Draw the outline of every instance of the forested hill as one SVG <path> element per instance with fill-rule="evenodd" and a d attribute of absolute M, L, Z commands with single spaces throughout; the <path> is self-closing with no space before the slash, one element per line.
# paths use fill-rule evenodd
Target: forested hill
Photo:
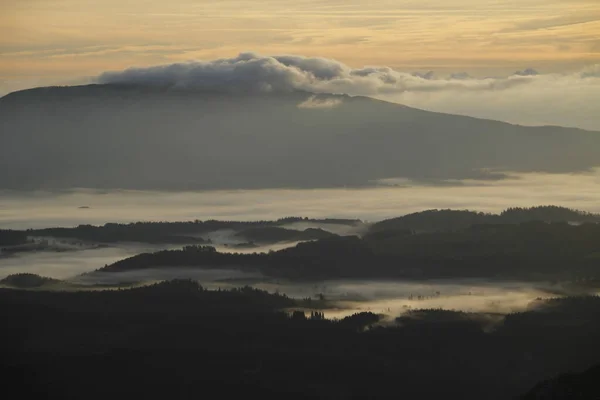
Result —
<path fill-rule="evenodd" d="M 486 224 L 515 224 L 534 221 L 553 222 L 563 222 L 575 224 L 600 222 L 600 215 L 558 206 L 539 206 L 528 208 L 513 207 L 496 214 L 465 210 L 427 210 L 377 222 L 369 226 L 359 219 L 288 217 L 270 221 L 238 221 L 200 220 L 180 222 L 159 222 L 107 223 L 101 226 L 81 225 L 71 228 L 55 227 L 57 228 L 31 229 L 24 231 L 0 230 L 0 246 L 15 245 L 26 243 L 28 237 L 47 237 L 73 239 L 102 243 L 124 242 L 128 241 L 152 243 L 196 244 L 211 243 L 207 238 L 211 232 L 227 230 L 232 232 L 238 240 L 254 241 L 260 243 L 288 242 L 321 239 L 330 236 L 341 228 L 354 234 L 376 237 L 395 235 L 403 231 L 414 233 L 461 230 L 472 226 Z"/>
<path fill-rule="evenodd" d="M 60 227 L 39 229 L 30 229 L 26 231 L 0 231 L 0 245 L 4 244 L 1 239 L 10 240 L 22 239 L 28 236 L 77 239 L 86 241 L 103 243 L 128 242 L 191 244 L 211 243 L 207 238 L 210 233 L 218 231 L 231 231 L 243 240 L 271 243 L 285 241 L 313 240 L 331 235 L 327 230 L 337 226 L 359 228 L 363 225 L 362 221 L 355 219 L 313 219 L 298 217 L 287 217 L 271 221 L 239 221 L 199 220 L 180 222 L 137 222 L 125 224 L 121 223 L 107 223 L 101 226 L 81 225 L 71 228 Z M 301 224 L 314 227 L 301 230 L 288 228 L 297 224 Z"/>
<path fill-rule="evenodd" d="M 490 315 L 438 310 L 415 310 L 405 314 L 394 323 L 377 326 L 378 316 L 367 311 L 338 321 L 325 319 L 319 311 L 282 310 L 298 306 L 294 299 L 250 288 L 210 291 L 189 280 L 177 280 L 129 290 L 91 291 L 51 291 L 0 289 L 0 312 L 3 324 L 0 334 L 0 366 L 5 393 L 18 393 L 24 398 L 75 399 L 85 393 L 85 399 L 174 399 L 205 398 L 216 392 L 222 398 L 293 399 L 388 399 L 392 398 L 425 399 L 501 400 L 515 398 L 531 389 L 539 382 L 568 371 L 581 371 L 598 362 L 600 351 L 597 341 L 600 331 L 600 299 L 593 296 L 550 300 L 529 311 L 507 315 L 491 330 L 483 328 L 490 323 Z"/>
<path fill-rule="evenodd" d="M 375 232 L 391 230 L 409 230 L 419 232 L 457 230 L 480 224 L 512 224 L 532 221 L 553 222 L 584 223 L 600 223 L 600 215 L 558 206 L 539 206 L 527 208 L 515 207 L 509 208 L 498 214 L 486 213 L 467 210 L 435 209 L 414 213 L 399 217 L 385 220 L 374 224 L 370 227 L 370 232 Z"/>
<path fill-rule="evenodd" d="M 308 280 L 351 278 L 437 278 L 490 277 L 506 279 L 574 279 L 600 277 L 599 263 L 600 257 L 600 224 L 571 225 L 566 223 L 546 223 L 537 221 L 518 224 L 499 224 L 477 225 L 461 230 L 416 234 L 409 231 L 394 231 L 371 235 L 361 238 L 355 236 L 333 237 L 311 242 L 303 242 L 294 247 L 270 253 L 239 254 L 219 253 L 211 246 L 188 246 L 183 249 L 141 254 L 104 267 L 100 271 L 113 272 L 151 268 L 193 267 L 200 268 L 232 268 L 257 271 L 269 276 Z"/>

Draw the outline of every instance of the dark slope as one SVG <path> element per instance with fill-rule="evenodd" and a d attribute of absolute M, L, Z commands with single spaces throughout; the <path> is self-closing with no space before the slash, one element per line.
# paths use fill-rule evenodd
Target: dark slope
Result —
<path fill-rule="evenodd" d="M 68 399 L 229 399 L 431 399 L 494 400 L 515 399 L 539 382 L 566 371 L 579 371 L 598 362 L 600 354 L 597 338 L 600 333 L 600 302 L 598 296 L 550 300 L 559 304 L 548 311 L 531 311 L 508 315 L 496 330 L 485 332 L 477 322 L 490 316 L 435 310 L 414 310 L 400 320 L 402 325 L 361 330 L 379 319 L 372 313 L 361 313 L 340 321 L 325 320 L 312 313 L 308 319 L 302 311 L 288 315 L 277 310 L 298 305 L 299 301 L 247 287 L 233 290 L 208 291 L 190 280 L 177 280 L 129 290 L 56 292 L 0 289 L 0 313 L 3 324 L 0 334 L 0 368 L 5 393 L 19 393 L 19 398 Z M 594 398 L 598 397 L 556 396 L 531 398 Z M 594 389 L 594 382 L 586 377 L 587 389 Z"/>
<path fill-rule="evenodd" d="M 580 374 L 563 374 L 556 378 L 541 383 L 521 398 L 523 400 L 557 400 L 561 399 L 582 400 L 594 400 L 600 398 L 600 363 Z"/>
<path fill-rule="evenodd" d="M 388 234 L 384 231 L 369 235 L 362 239 L 355 236 L 333 237 L 299 244 L 282 250 L 266 253 L 241 254 L 217 252 L 215 248 L 207 246 L 188 246 L 180 250 L 169 250 L 140 254 L 114 263 L 99 270 L 106 273 L 168 268 L 231 268 L 260 273 L 270 277 L 312 281 L 335 279 L 437 279 L 480 278 L 503 280 L 572 281 L 594 284 L 600 276 L 598 244 L 600 240 L 600 224 L 586 224 L 574 226 L 563 223 L 528 222 L 520 224 L 479 225 L 456 231 L 416 234 L 392 232 Z"/>
<path fill-rule="evenodd" d="M 600 215 L 558 206 L 535 206 L 537 207 L 525 208 L 515 207 L 506 209 L 499 214 L 492 214 L 467 210 L 452 210 L 448 209 L 442 210 L 427 210 L 381 221 L 374 224 L 369 228 L 371 233 L 386 231 L 403 231 L 426 232 L 458 230 L 481 224 L 510 224 L 537 221 L 550 222 L 562 222 L 578 224 L 585 223 L 600 223 Z"/>
<path fill-rule="evenodd" d="M 91 85 L 75 87 L 40 88 L 10 94 L 0 99 L 0 180 L 2 188 L 78 187 L 168 189 L 306 187 L 320 187 L 370 184 L 376 179 L 398 177 L 433 180 L 452 178 L 496 178 L 500 176 L 480 171 L 483 167 L 501 170 L 562 172 L 583 170 L 600 164 L 600 133 L 555 127 L 524 127 L 493 121 L 429 112 L 362 97 L 319 95 L 317 99 L 333 99 L 342 103 L 333 108 L 299 108 L 311 95 L 307 93 L 235 95 L 132 86 Z"/>

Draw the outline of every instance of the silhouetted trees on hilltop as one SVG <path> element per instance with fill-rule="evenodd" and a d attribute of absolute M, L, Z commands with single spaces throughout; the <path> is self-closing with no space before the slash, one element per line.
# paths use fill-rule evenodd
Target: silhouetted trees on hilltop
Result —
<path fill-rule="evenodd" d="M 19 245 L 27 243 L 27 233 L 23 231 L 9 230 L 0 230 L 0 246 L 8 246 Z"/>
<path fill-rule="evenodd" d="M 251 271 L 258 271 L 269 276 L 303 280 L 351 278 L 402 278 L 406 279 L 471 277 L 511 279 L 544 279 L 574 281 L 591 281 L 600 277 L 596 262 L 600 257 L 600 224 L 589 223 L 577 225 L 531 221 L 518 224 L 497 224 L 475 225 L 457 231 L 445 231 L 417 234 L 393 231 L 382 231 L 367 235 L 362 239 L 356 236 L 332 237 L 315 241 L 302 242 L 295 246 L 272 252 L 247 254 L 218 252 L 212 247 L 187 247 L 182 250 L 167 250 L 139 255 L 117 262 L 102 269 L 107 272 L 152 268 L 187 267 L 210 268 L 232 268 Z"/>
<path fill-rule="evenodd" d="M 516 224 L 524 222 L 536 221 L 545 222 L 600 223 L 600 215 L 557 206 L 537 206 L 528 208 L 514 207 L 506 209 L 499 214 L 495 214 L 463 210 L 452 210 L 448 209 L 440 210 L 428 210 L 386 220 L 373 224 L 369 232 L 410 230 L 416 233 L 424 232 L 461 230 L 474 225 L 491 224 Z"/>

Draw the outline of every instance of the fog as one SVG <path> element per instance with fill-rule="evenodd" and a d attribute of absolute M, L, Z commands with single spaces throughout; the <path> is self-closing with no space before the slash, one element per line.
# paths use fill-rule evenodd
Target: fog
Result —
<path fill-rule="evenodd" d="M 435 208 L 469 209 L 492 212 L 498 212 L 508 207 L 554 204 L 600 213 L 600 171 L 594 170 L 586 173 L 574 174 L 508 173 L 508 179 L 447 181 L 442 185 L 419 185 L 406 178 L 388 179 L 368 189 L 192 191 L 185 192 L 115 191 L 82 190 L 25 192 L 5 191 L 0 196 L 0 228 L 22 229 L 112 222 L 157 221 L 184 221 L 197 219 L 246 220 L 269 220 L 290 216 L 357 218 L 372 222 L 421 210 Z M 197 279 L 208 288 L 238 287 L 247 284 L 273 292 L 278 291 L 298 298 L 315 297 L 321 292 L 334 306 L 325 312 L 327 317 L 343 317 L 359 311 L 370 311 L 395 316 L 412 308 L 438 308 L 505 313 L 524 309 L 536 297 L 550 296 L 547 285 L 515 282 L 503 283 L 481 281 L 371 282 L 332 281 L 309 284 L 302 284 L 275 280 L 230 269 L 195 269 L 175 268 L 115 273 L 90 272 L 127 257 L 168 247 L 120 243 L 107 248 L 74 251 L 25 253 L 0 259 L 0 278 L 13 273 L 28 272 L 85 285 L 146 282 L 185 277 Z M 219 251 L 258 252 L 280 249 L 297 243 L 283 243 L 246 249 L 237 249 L 231 246 L 243 242 L 232 230 L 220 230 L 207 234 Z M 310 222 L 298 222 L 283 226 L 289 229 L 323 228 L 342 235 L 359 234 L 364 227 Z"/>
<path fill-rule="evenodd" d="M 86 286 L 139 285 L 180 278 L 196 279 L 207 289 L 227 289 L 248 285 L 272 292 L 280 292 L 294 298 L 317 298 L 323 294 L 330 305 L 324 312 L 327 318 L 342 318 L 357 312 L 370 311 L 393 317 L 411 309 L 424 308 L 440 308 L 476 312 L 508 313 L 523 310 L 537 297 L 548 297 L 553 292 L 550 285 L 542 283 L 504 282 L 493 282 L 475 279 L 412 281 L 333 280 L 307 283 L 266 277 L 257 272 L 240 271 L 233 268 L 195 268 L 171 266 L 167 268 L 152 268 L 140 270 L 117 272 L 100 272 L 96 270 L 106 265 L 142 252 L 156 251 L 163 248 L 179 248 L 175 246 L 160 246 L 123 243 L 107 248 L 62 252 L 35 252 L 0 258 L 0 279 L 10 274 L 21 273 L 32 273 L 63 280 L 79 287 Z M 228 232 L 221 231 L 212 236 L 220 242 L 216 246 L 219 251 L 247 252 L 277 250 L 297 243 L 282 243 L 250 249 L 235 249 L 226 247 L 223 243 L 229 242 Z"/>
<path fill-rule="evenodd" d="M 301 283 L 263 277 L 258 273 L 243 272 L 232 269 L 200 269 L 180 268 L 174 267 L 112 273 L 95 272 L 70 279 L 73 283 L 90 285 L 135 284 L 180 278 L 188 278 L 198 280 L 204 287 L 215 290 L 239 287 L 246 284 L 272 293 L 279 292 L 294 298 L 308 298 L 317 299 L 321 293 L 331 306 L 323 312 L 329 318 L 341 318 L 362 311 L 369 311 L 390 316 L 396 316 L 411 309 L 430 308 L 440 308 L 470 312 L 484 312 L 505 314 L 525 310 L 532 301 L 539 297 L 551 297 L 548 291 L 550 285 L 518 282 L 492 282 L 474 279 L 424 281 L 354 281 L 336 280 L 308 283 Z"/>
<path fill-rule="evenodd" d="M 353 281 L 335 280 L 306 284 L 286 282 L 251 282 L 251 285 L 271 292 L 278 291 L 296 298 L 318 298 L 320 293 L 333 305 L 324 312 L 328 318 L 340 318 L 360 312 L 367 311 L 394 317 L 412 309 L 423 309 L 438 308 L 469 312 L 479 312 L 505 314 L 526 310 L 538 298 L 547 298 L 561 296 L 561 289 L 544 282 L 489 281 L 482 279 L 450 279 L 446 280 L 410 281 L 395 281 L 391 280 L 381 281 Z M 218 283 L 218 287 L 223 287 L 223 283 Z"/>
<path fill-rule="evenodd" d="M 518 282 L 487 282 L 483 280 L 447 280 L 449 281 L 415 282 L 375 282 L 343 283 L 338 286 L 333 286 L 330 297 L 334 299 L 339 299 L 339 309 L 334 309 L 327 311 L 331 317 L 343 317 L 357 312 L 366 311 L 384 314 L 390 316 L 397 316 L 411 309 L 425 309 L 438 308 L 471 312 L 482 312 L 503 314 L 525 310 L 532 301 L 539 297 L 551 297 L 542 285 Z"/>
<path fill-rule="evenodd" d="M 157 247 L 143 246 L 127 246 L 64 252 L 30 252 L 12 256 L 6 256 L 0 257 L 0 279 L 10 274 L 23 273 L 31 273 L 58 279 L 64 279 L 71 278 L 77 275 L 95 270 L 104 266 L 145 251 L 155 251 Z"/>
<path fill-rule="evenodd" d="M 78 275 L 93 271 L 115 262 L 141 253 L 154 252 L 167 249 L 181 249 L 181 245 L 151 245 L 139 243 L 117 243 L 105 248 L 86 248 L 67 251 L 39 251 L 18 253 L 11 255 L 0 256 L 0 279 L 12 274 L 21 273 L 31 273 L 58 279 L 66 279 L 79 281 Z M 230 245 L 244 242 L 234 239 L 230 240 L 226 237 L 220 237 L 211 245 L 221 252 L 247 253 L 276 251 L 295 245 L 299 242 L 285 242 L 246 248 L 237 248 Z M 171 279 L 166 277 L 153 276 L 150 280 Z M 118 280 L 119 274 L 114 274 L 110 281 Z"/>
<path fill-rule="evenodd" d="M 515 206 L 560 205 L 592 212 L 600 212 L 600 171 L 594 170 L 587 173 L 575 174 L 545 174 L 539 173 L 511 174 L 509 179 L 494 181 L 449 181 L 444 185 L 416 185 L 405 179 L 386 180 L 377 187 L 361 189 L 199 191 L 191 192 L 105 191 L 77 190 L 58 192 L 43 191 L 29 192 L 4 191 L 0 196 L 0 228 L 20 229 L 59 226 L 75 226 L 79 224 L 103 224 L 108 222 L 163 221 L 182 221 L 214 219 L 225 220 L 271 220 L 288 216 L 357 218 L 372 222 L 413 212 L 436 208 L 468 209 L 489 212 L 499 212 L 506 208 Z M 337 233 L 348 234 L 354 233 L 342 227 L 326 227 Z M 222 240 L 215 240 L 224 244 L 232 241 L 231 234 L 224 232 Z M 80 206 L 91 207 L 84 210 Z M 296 228 L 304 229 L 302 224 Z"/>
<path fill-rule="evenodd" d="M 197 219 L 246 220 L 269 220 L 290 216 L 358 218 L 372 222 L 430 208 L 451 208 L 498 212 L 508 207 L 553 204 L 573 207 L 592 212 L 600 212 L 600 170 L 581 174 L 511 174 L 511 178 L 497 181 L 471 181 L 449 182 L 445 185 L 416 185 L 405 179 L 390 179 L 370 189 L 267 190 L 212 191 L 190 192 L 101 191 L 83 190 L 26 193 L 4 191 L 0 197 L 0 228 L 22 229 L 112 222 L 157 221 L 184 221 Z M 388 314 L 396 314 L 410 307 L 435 307 L 506 312 L 523 307 L 543 292 L 543 288 L 517 284 L 497 286 L 483 282 L 469 283 L 343 282 L 330 282 L 316 285 L 303 285 L 269 281 L 237 271 L 184 270 L 175 268 L 162 271 L 138 271 L 130 273 L 78 275 L 90 272 L 124 258 L 169 247 L 120 243 L 107 248 L 74 251 L 25 253 L 0 259 L 0 278 L 15 273 L 26 272 L 88 284 L 160 280 L 186 276 L 198 279 L 209 287 L 238 286 L 247 283 L 272 291 L 278 290 L 291 296 L 306 297 L 322 293 L 328 298 L 336 301 L 340 309 L 327 311 L 327 316 L 344 316 L 360 310 L 384 311 Z M 265 252 L 295 245 L 295 242 L 241 249 L 231 246 L 244 242 L 231 230 L 219 230 L 206 235 L 220 252 Z M 322 228 L 342 235 L 359 234 L 364 227 L 308 222 L 298 222 L 283 226 L 290 229 Z M 408 295 L 429 296 L 439 290 L 442 296 L 409 300 Z"/>

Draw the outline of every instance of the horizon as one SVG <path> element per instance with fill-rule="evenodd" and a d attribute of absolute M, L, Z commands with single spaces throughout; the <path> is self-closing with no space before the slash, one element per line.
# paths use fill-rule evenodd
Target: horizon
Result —
<path fill-rule="evenodd" d="M 107 72 L 191 62 L 210 63 L 216 60 L 233 60 L 241 54 L 252 53 L 269 57 L 285 55 L 328 60 L 349 69 L 388 68 L 400 76 L 413 76 L 422 80 L 414 85 L 383 92 L 346 89 L 341 93 L 360 94 L 422 109 L 529 125 L 560 125 L 600 131 L 600 118 L 595 107 L 600 91 L 600 3 L 588 0 L 575 0 L 566 4 L 560 0 L 489 1 L 462 0 L 417 2 L 406 0 L 380 2 L 374 5 L 362 0 L 334 3 L 316 0 L 270 2 L 265 0 L 212 2 L 181 0 L 165 3 L 158 0 L 121 2 L 83 3 L 72 0 L 53 0 L 46 2 L 0 2 L 0 96 L 19 90 L 42 86 L 73 85 L 97 82 Z M 518 74 L 526 84 L 505 87 L 504 82 Z M 498 82 L 484 90 L 463 90 L 464 85 L 483 86 L 490 80 Z M 429 80 L 440 84 L 435 90 L 424 90 Z"/>

